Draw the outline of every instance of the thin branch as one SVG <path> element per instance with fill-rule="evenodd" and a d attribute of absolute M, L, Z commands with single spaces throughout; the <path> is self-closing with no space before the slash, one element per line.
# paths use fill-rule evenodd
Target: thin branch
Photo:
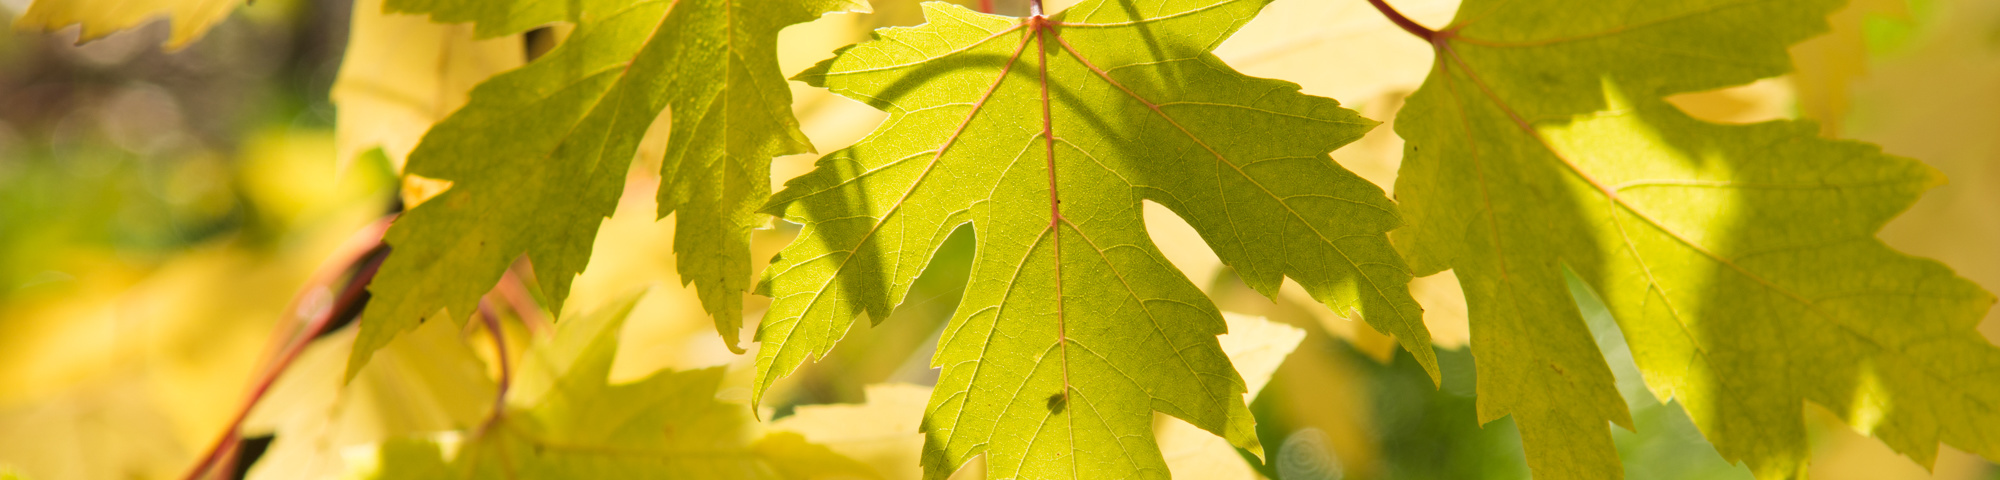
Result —
<path fill-rule="evenodd" d="M 260 357 L 259 365 L 269 365 L 294 339 L 299 329 L 310 324 L 316 312 L 303 311 L 311 294 L 331 286 L 342 275 L 352 270 L 380 245 L 386 230 L 398 215 L 390 214 L 370 223 L 347 238 L 311 275 L 303 288 L 285 307 L 286 321 L 280 322 L 264 352 Z"/>
<path fill-rule="evenodd" d="M 479 312 L 481 318 L 494 346 L 500 370 L 497 382 L 497 390 L 492 412 L 485 423 L 488 427 L 500 418 L 505 406 L 505 399 L 511 383 L 512 371 L 507 350 L 508 348 L 502 329 L 501 321 L 491 305 L 486 299 L 482 298 L 479 303 Z"/>
<path fill-rule="evenodd" d="M 333 305 L 315 315 L 302 331 L 295 334 L 289 332 L 284 336 L 290 339 L 267 366 L 247 395 L 245 401 L 226 426 L 223 433 L 184 477 L 189 480 L 196 480 L 211 472 L 221 460 L 233 455 L 242 423 L 283 372 L 300 356 L 308 345 L 339 317 L 357 313 L 366 293 L 366 287 L 374 277 L 386 255 L 386 245 L 381 243 L 380 234 L 384 229 L 370 227 L 362 232 L 374 235 L 373 244 L 354 260 L 363 262 L 358 270 L 342 287 Z M 324 288 L 324 284 L 313 284 L 298 296 L 303 297 L 309 292 Z M 387 219 L 377 225 L 386 226 Z"/>
<path fill-rule="evenodd" d="M 511 267 L 504 271 L 501 279 L 494 289 L 494 293 L 498 293 L 501 299 L 516 315 L 531 333 L 544 336 L 553 334 L 553 326 L 527 288 L 524 277 L 515 273 L 515 268 Z"/>

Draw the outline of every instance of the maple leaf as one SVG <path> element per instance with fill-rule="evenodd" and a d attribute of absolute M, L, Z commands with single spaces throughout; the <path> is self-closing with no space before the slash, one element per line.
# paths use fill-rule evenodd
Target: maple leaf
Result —
<path fill-rule="evenodd" d="M 487 375 L 486 367 L 461 337 L 461 328 L 449 322 L 430 322 L 392 341 L 352 382 L 343 382 L 343 371 L 356 331 L 344 328 L 309 348 L 286 371 L 244 422 L 245 437 L 273 434 L 275 439 L 247 473 L 249 480 L 330 478 L 344 470 L 346 460 L 341 453 L 346 447 L 367 445 L 398 436 L 471 427 L 489 414 L 496 394 L 495 384 Z"/>
<path fill-rule="evenodd" d="M 526 253 L 558 312 L 572 280 L 585 264 L 599 223 L 614 211 L 629 164 L 647 127 L 670 105 L 674 116 L 662 177 L 660 215 L 678 211 L 676 246 L 683 281 L 694 283 L 732 350 L 741 320 L 741 292 L 750 285 L 749 233 L 756 223 L 755 209 L 768 195 L 769 158 L 812 150 L 789 112 L 789 94 L 778 75 L 774 49 L 778 30 L 853 4 L 840 0 L 746 0 L 628 1 L 604 0 L 583 4 L 575 14 L 577 28 L 562 45 L 523 68 L 499 75 L 475 88 L 467 105 L 433 127 L 411 155 L 406 173 L 454 182 L 452 188 L 406 213 L 386 234 L 393 249 L 374 284 L 348 375 L 360 369 L 371 351 L 441 309 L 463 318 L 515 259 Z"/>
<path fill-rule="evenodd" d="M 454 432 L 439 439 L 397 438 L 380 444 L 376 478 L 707 478 L 728 479 L 879 478 L 868 467 L 787 432 L 764 433 L 745 407 L 715 399 L 724 371 L 722 367 L 685 371 L 662 370 L 633 383 L 611 384 L 609 379 L 623 324 L 641 295 L 631 295 L 597 311 L 562 323 L 554 337 L 533 344 L 521 360 L 515 389 L 509 391 L 509 408 L 488 425 L 474 432 Z M 458 439 L 455 455 L 446 456 L 441 444 Z"/>
<path fill-rule="evenodd" d="M 164 48 L 177 51 L 203 35 L 216 24 L 227 18 L 241 1 L 232 0 L 35 0 L 15 22 L 15 28 L 54 31 L 73 24 L 80 26 L 79 43 L 101 38 L 121 30 L 137 27 L 156 18 L 164 17 L 170 20 L 171 31 Z"/>
<path fill-rule="evenodd" d="M 1745 462 L 1762 478 L 1801 472 L 1808 450 L 1801 409 L 1812 400 L 1923 464 L 1934 458 L 1939 440 L 1997 459 L 2000 445 L 1988 432 L 2000 431 L 2000 352 L 1973 329 L 1994 298 L 1936 262 L 1900 254 L 1877 241 L 1873 232 L 1943 178 L 1920 162 L 1883 154 L 1873 145 L 1817 138 L 1809 121 L 1721 125 L 1695 120 L 1660 99 L 1665 95 L 1724 87 L 1786 72 L 1786 46 L 1822 31 L 1837 0 L 1513 2 L 1478 0 L 1463 4 L 1454 23 L 1436 33 L 1407 22 L 1409 30 L 1428 37 L 1439 53 L 1431 76 L 1400 113 L 1396 131 L 1409 141 L 1396 191 L 1411 225 L 1394 236 L 1418 275 L 1455 267 L 1467 293 L 1477 362 L 1480 421 L 1515 416 L 1533 469 L 1541 479 L 1615 478 L 1622 474 L 1605 421 L 1631 427 L 1629 414 L 1563 280 L 1566 267 L 1599 292 L 1624 333 L 1653 395 L 1678 399 L 1725 459 Z"/>
<path fill-rule="evenodd" d="M 1245 402 L 1255 400 L 1279 368 L 1304 339 L 1306 332 L 1299 328 L 1258 317 L 1224 313 L 1230 332 L 1219 337 L 1221 347 L 1246 383 Z M 1165 415 L 1155 414 L 1154 430 L 1169 471 L 1173 476 L 1185 479 L 1225 480 L 1230 479 L 1254 480 L 1262 478 L 1231 444 L 1224 439 L 1203 432 L 1187 423 L 1173 420 Z"/>
<path fill-rule="evenodd" d="M 1245 387 L 1214 338 L 1226 329 L 1217 309 L 1152 244 L 1142 223 L 1141 199 L 1151 199 L 1185 217 L 1249 285 L 1270 296 L 1288 275 L 1336 311 L 1357 311 L 1380 330 L 1396 335 L 1435 377 L 1435 365 L 1417 305 L 1405 290 L 1410 276 L 1384 235 L 1400 221 L 1380 189 L 1339 167 L 1326 154 L 1375 125 L 1330 99 L 1301 95 L 1294 84 L 1239 75 L 1207 52 L 1268 3 L 1258 0 L 1187 3 L 1090 1 L 1053 17 L 1012 18 L 981 14 L 947 4 L 925 3 L 925 26 L 888 29 L 799 75 L 800 79 L 891 113 L 871 137 L 821 159 L 816 170 L 787 184 L 768 210 L 805 226 L 799 237 L 775 259 L 758 291 L 775 298 L 762 323 L 754 398 L 810 356 L 823 356 L 861 313 L 884 319 L 950 231 L 970 222 L 978 248 L 966 294 L 941 339 L 933 363 L 944 367 L 925 422 L 927 477 L 943 477 L 981 451 L 988 455 L 989 476 L 1163 476 L 1168 473 L 1152 440 L 1151 412 L 1160 410 L 1260 453 L 1242 397 Z"/>
<path fill-rule="evenodd" d="M 807 439 L 848 457 L 863 460 L 890 479 L 918 479 L 923 473 L 918 464 L 924 438 L 920 431 L 924 407 L 933 389 L 928 387 L 903 384 L 880 384 L 866 386 L 865 404 L 799 405 L 793 415 L 771 422 L 774 429 L 799 433 Z M 1245 398 L 1254 399 L 1279 367 L 1307 334 L 1298 328 L 1256 317 L 1225 313 L 1230 332 L 1219 337 L 1222 349 L 1243 377 L 1248 388 Z M 1169 471 L 1183 478 L 1216 479 L 1254 479 L 1258 477 L 1233 446 L 1219 438 L 1182 422 L 1167 420 L 1163 416 L 1154 423 Z M 951 478 L 976 478 L 982 469 L 967 466 Z"/>

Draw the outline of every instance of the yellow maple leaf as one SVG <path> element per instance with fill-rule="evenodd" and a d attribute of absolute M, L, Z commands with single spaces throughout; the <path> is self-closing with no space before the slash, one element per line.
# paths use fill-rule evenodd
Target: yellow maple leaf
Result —
<path fill-rule="evenodd" d="M 57 30 L 72 24 L 80 25 L 81 31 L 78 42 L 85 42 L 140 25 L 156 18 L 167 17 L 171 26 L 171 34 L 165 47 L 170 50 L 177 50 L 203 35 L 213 26 L 228 16 L 239 2 L 235 0 L 36 0 L 14 24 L 17 29 Z"/>

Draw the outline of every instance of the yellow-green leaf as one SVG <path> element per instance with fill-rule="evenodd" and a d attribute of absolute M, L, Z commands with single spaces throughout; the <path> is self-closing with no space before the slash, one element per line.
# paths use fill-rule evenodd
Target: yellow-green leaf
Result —
<path fill-rule="evenodd" d="M 817 170 L 790 182 L 768 210 L 805 226 L 799 237 L 774 260 L 759 291 L 775 298 L 760 329 L 757 394 L 809 358 L 824 355 L 863 312 L 878 321 L 889 314 L 948 233 L 969 222 L 978 242 L 966 295 L 942 336 L 932 364 L 944 367 L 926 417 L 925 475 L 943 478 L 974 455 L 986 454 L 989 477 L 1161 477 L 1168 473 L 1151 433 L 1153 411 L 1172 415 L 1260 453 L 1243 400 L 1244 386 L 1214 338 L 1226 330 L 1219 312 L 1152 244 L 1143 225 L 1141 199 L 1153 200 L 1182 215 L 1249 285 L 1270 296 L 1288 276 L 1336 311 L 1357 313 L 1399 339 L 1435 372 L 1419 309 L 1406 290 L 1410 276 L 1384 235 L 1400 221 L 1380 189 L 1336 165 L 1326 154 L 1375 125 L 1326 98 L 1301 95 L 1294 84 L 1239 75 L 1208 52 L 1268 2 L 1260 0 L 1180 1 L 1089 1 L 1054 17 L 1008 18 L 939 3 L 925 4 L 927 25 L 887 30 L 800 75 L 800 79 L 891 113 L 870 138 L 820 159 Z"/>
<path fill-rule="evenodd" d="M 464 105 L 473 86 L 499 73 L 519 67 L 525 60 L 521 38 L 514 37 L 474 40 L 472 26 L 436 24 L 416 16 L 384 13 L 382 0 L 356 0 L 342 63 L 329 95 L 338 112 L 335 129 L 337 162 L 344 166 L 369 149 L 381 148 L 397 171 L 401 171 L 406 159 L 430 126 Z"/>
<path fill-rule="evenodd" d="M 382 479 L 497 478 L 665 478 L 750 479 L 879 478 L 868 467 L 787 432 L 765 433 L 744 405 L 716 400 L 724 368 L 683 371 L 662 370 L 632 383 L 612 384 L 609 378 L 624 323 L 639 295 L 635 295 L 561 324 L 553 337 L 534 343 L 520 361 L 506 411 L 478 429 L 420 438 L 407 437 L 386 441 L 376 449 L 376 464 L 356 469 Z"/>
<path fill-rule="evenodd" d="M 866 403 L 855 405 L 799 405 L 793 415 L 772 422 L 773 429 L 798 433 L 841 454 L 867 463 L 890 479 L 918 480 L 923 473 L 918 462 L 924 438 L 920 430 L 926 398 L 932 393 L 929 387 L 901 384 L 877 384 L 866 388 Z M 1157 414 L 1154 429 L 1159 438 L 1168 470 L 1182 478 L 1219 480 L 1259 478 L 1228 441 L 1182 422 Z M 1253 399 L 1306 334 L 1304 330 L 1256 317 L 1225 314 L 1231 332 L 1219 337 L 1222 348 L 1248 384 L 1247 397 Z M 950 478 L 975 478 L 984 474 L 976 462 L 954 474 Z"/>
<path fill-rule="evenodd" d="M 557 312 L 571 282 L 587 261 L 599 224 L 613 212 L 642 136 L 664 108 L 672 107 L 673 121 L 661 186 L 661 213 L 677 212 L 676 247 L 683 280 L 696 284 L 725 339 L 733 342 L 741 317 L 741 292 L 750 285 L 749 232 L 756 223 L 755 209 L 768 195 L 769 158 L 811 150 L 789 111 L 789 95 L 777 71 L 774 47 L 779 29 L 857 4 L 841 0 L 643 0 L 595 0 L 569 6 L 577 27 L 560 46 L 525 67 L 495 77 L 475 88 L 467 105 L 430 129 L 410 157 L 406 173 L 451 182 L 453 187 L 404 214 L 385 236 L 393 250 L 370 289 L 373 294 L 349 368 L 350 375 L 366 362 L 370 352 L 440 310 L 463 319 L 508 266 L 525 254 Z M 464 2 L 438 2 L 428 5 L 446 11 L 471 8 Z"/>
<path fill-rule="evenodd" d="M 1994 298 L 1936 262 L 1901 254 L 1878 242 L 1873 233 L 1943 178 L 1918 161 L 1886 155 L 1871 145 L 1819 138 L 1807 121 L 1724 126 L 1693 119 L 1661 99 L 1667 95 L 1744 83 L 1788 71 L 1787 46 L 1825 30 L 1824 18 L 1838 0 L 1476 1 L 1463 4 L 1455 21 L 1432 38 L 1440 56 L 1431 76 L 1399 116 L 1397 131 L 1409 141 L 1396 191 L 1412 226 L 1395 236 L 1418 274 L 1455 268 L 1469 303 L 1481 421 L 1514 415 L 1538 479 L 1617 479 L 1621 474 L 1606 423 L 1632 426 L 1626 407 L 1564 283 L 1565 265 L 1602 295 L 1655 396 L 1677 399 L 1726 459 L 1745 462 L 1763 479 L 1799 474 L 1809 453 L 1802 409 L 1810 400 L 1922 463 L 1931 461 L 1939 441 L 2000 459 L 2000 352 L 1973 329 Z"/>

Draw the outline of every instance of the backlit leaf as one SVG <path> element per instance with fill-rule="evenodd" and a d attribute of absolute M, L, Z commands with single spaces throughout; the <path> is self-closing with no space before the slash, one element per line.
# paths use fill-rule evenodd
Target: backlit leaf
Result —
<path fill-rule="evenodd" d="M 775 429 L 796 432 L 843 455 L 868 463 L 889 479 L 918 479 L 922 474 L 918 461 L 924 437 L 919 429 L 930 388 L 903 384 L 880 384 L 867 387 L 867 402 L 859 405 L 807 405 L 798 407 L 793 415 L 772 422 Z M 1168 469 L 1180 478 L 1218 480 L 1259 478 L 1228 441 L 1183 422 L 1159 415 L 1154 423 Z M 1304 330 L 1254 317 L 1225 314 L 1231 333 L 1219 336 L 1222 348 L 1250 387 L 1246 397 L 1253 399 L 1284 360 L 1305 336 Z M 985 469 L 967 466 L 951 478 L 977 478 Z"/>
<path fill-rule="evenodd" d="M 663 370 L 633 383 L 612 384 L 608 381 L 623 324 L 638 296 L 633 296 L 561 324 L 554 338 L 535 343 L 521 361 L 507 411 L 476 431 L 387 441 L 378 448 L 373 477 L 385 479 L 490 478 L 659 478 L 760 479 L 877 478 L 866 467 L 788 432 L 764 433 L 745 406 L 715 399 L 723 374 L 722 367 L 680 372 Z"/>
<path fill-rule="evenodd" d="M 733 342 L 750 273 L 748 235 L 756 220 L 755 208 L 768 196 L 769 157 L 811 150 L 789 112 L 789 96 L 776 69 L 775 44 L 778 29 L 853 5 L 842 0 L 666 1 L 597 0 L 570 5 L 577 27 L 561 45 L 523 68 L 499 75 L 475 88 L 467 105 L 433 127 L 410 157 L 406 173 L 452 182 L 452 188 L 409 211 L 389 230 L 386 240 L 394 249 L 370 289 L 375 295 L 364 315 L 349 375 L 366 362 L 370 352 L 441 309 L 460 318 L 470 314 L 477 300 L 517 258 L 526 255 L 556 311 L 587 259 L 600 222 L 614 211 L 629 165 L 645 132 L 662 110 L 672 106 L 674 119 L 662 176 L 661 213 L 678 212 L 676 245 L 683 281 L 695 283 L 724 338 Z M 442 12 L 481 8 L 462 1 L 427 4 Z"/>
<path fill-rule="evenodd" d="M 809 358 L 823 356 L 862 313 L 884 319 L 951 230 L 970 222 L 978 242 L 967 292 L 941 339 L 933 364 L 944 367 L 927 413 L 926 476 L 940 479 L 977 454 L 986 453 L 989 477 L 1163 477 L 1168 473 L 1152 438 L 1152 411 L 1162 411 L 1259 453 L 1243 401 L 1244 385 L 1213 338 L 1226 330 L 1218 310 L 1153 247 L 1142 222 L 1141 199 L 1155 200 L 1185 218 L 1254 289 L 1271 296 L 1288 276 L 1336 311 L 1359 313 L 1379 329 L 1396 335 L 1436 375 L 1419 310 L 1405 289 L 1410 277 L 1383 234 L 1400 220 L 1379 189 L 1334 164 L 1326 154 L 1375 125 L 1328 99 L 1301 95 L 1294 84 L 1239 75 L 1207 52 L 1267 3 L 1259 0 L 1086 2 L 1054 17 L 1023 19 L 986 15 L 942 3 L 925 4 L 927 25 L 889 29 L 800 75 L 800 79 L 891 113 L 871 137 L 821 159 L 817 170 L 790 182 L 769 210 L 806 227 L 773 263 L 760 290 L 775 299 L 760 329 L 757 394 Z"/>
<path fill-rule="evenodd" d="M 1864 144 L 1817 138 L 1818 127 L 1801 121 L 1722 126 L 1693 119 L 1660 99 L 1669 94 L 1712 89 L 1783 73 L 1790 67 L 1786 46 L 1825 30 L 1824 17 L 1840 2 L 1829 0 L 1508 2 L 1469 0 L 1435 42 L 1440 54 L 1431 77 L 1400 115 L 1396 130 L 1409 141 L 1396 193 L 1412 225 L 1395 236 L 1419 275 L 1454 267 L 1468 294 L 1482 422 L 1514 415 L 1538 479 L 1615 478 L 1622 474 L 1605 422 L 1632 426 L 1624 402 L 1564 283 L 1566 267 L 1599 292 L 1625 335 L 1654 395 L 1677 399 L 1726 459 L 1745 462 L 1764 479 L 1797 474 L 1809 453 L 1801 409 L 1811 400 L 1924 464 L 1935 456 L 1939 441 L 1999 459 L 2000 352 L 1973 330 L 1994 297 L 1935 262 L 1905 255 L 1884 246 L 1873 233 L 1942 178 L 1930 168 Z"/>

